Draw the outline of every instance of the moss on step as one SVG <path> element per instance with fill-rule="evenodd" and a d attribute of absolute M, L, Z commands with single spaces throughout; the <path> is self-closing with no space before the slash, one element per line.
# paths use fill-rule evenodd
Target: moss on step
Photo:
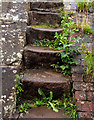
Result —
<path fill-rule="evenodd" d="M 54 29 L 58 27 L 50 24 L 39 24 L 37 25 L 29 25 L 33 27 L 44 28 L 54 28 Z"/>

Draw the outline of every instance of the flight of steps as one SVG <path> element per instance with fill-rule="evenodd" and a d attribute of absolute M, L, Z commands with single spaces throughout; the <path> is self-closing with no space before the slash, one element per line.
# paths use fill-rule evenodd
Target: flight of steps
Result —
<path fill-rule="evenodd" d="M 63 52 L 63 50 L 59 51 L 52 50 L 47 47 L 38 47 L 31 45 L 37 40 L 39 40 L 40 41 L 46 38 L 50 40 L 54 40 L 55 32 L 61 33 L 63 29 L 59 28 L 60 24 L 60 20 L 61 20 L 59 11 L 60 7 L 63 9 L 63 2 L 31 2 L 33 3 L 29 3 L 28 20 L 28 24 L 26 34 L 26 45 L 24 49 L 23 58 L 23 63 L 24 69 L 23 74 L 24 72 L 23 80 L 22 78 L 24 92 L 23 96 L 24 100 L 25 98 L 29 99 L 32 96 L 38 96 L 38 88 L 42 89 L 47 96 L 49 96 L 49 92 L 52 91 L 54 96 L 54 99 L 57 99 L 61 97 L 64 93 L 68 95 L 70 93 L 71 87 L 71 81 L 70 77 L 66 77 L 64 76 L 60 73 L 51 68 L 51 64 L 55 64 L 60 58 L 56 56 L 57 53 L 62 52 Z M 38 28 L 30 26 L 31 25 L 36 25 L 38 24 L 51 24 L 56 26 L 59 27 L 54 29 L 42 28 Z M 41 115 L 39 116 L 41 119 L 43 115 L 44 117 L 48 117 L 42 114 L 44 114 L 43 109 Z M 36 113 L 42 109 L 41 107 L 37 109 Z M 48 116 L 50 116 L 50 110 L 48 110 Z M 55 116 L 52 117 L 59 118 L 59 114 L 57 114 L 57 117 Z M 62 115 L 62 118 L 67 117 L 69 117 L 65 115 L 66 116 Z M 35 115 L 35 118 L 38 118 L 38 116 L 39 115 Z"/>

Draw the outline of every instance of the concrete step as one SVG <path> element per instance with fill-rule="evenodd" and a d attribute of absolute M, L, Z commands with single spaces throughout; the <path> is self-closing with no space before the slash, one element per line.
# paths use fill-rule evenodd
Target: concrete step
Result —
<path fill-rule="evenodd" d="M 53 29 L 55 28 L 51 29 L 45 28 L 40 28 L 28 26 L 26 32 L 26 40 L 27 44 L 33 44 L 36 40 L 40 40 L 38 41 L 45 39 L 54 40 L 54 37 L 56 32 L 61 33 L 63 30 L 61 28 L 57 28 Z"/>
<path fill-rule="evenodd" d="M 46 106 L 42 106 L 40 107 L 32 108 L 32 109 L 27 112 L 29 113 L 22 115 L 24 116 L 19 118 L 27 119 L 36 118 L 41 118 L 39 119 L 43 118 L 41 119 L 49 118 L 47 120 L 50 118 L 56 118 L 56 119 L 60 118 L 64 119 L 64 118 L 68 119 L 66 118 L 70 118 L 70 116 L 64 113 L 66 112 L 63 110 L 58 110 L 60 111 L 56 113 L 56 111 L 55 113 L 52 109 L 48 109 Z M 19 119 L 18 118 L 18 120 L 19 120 Z"/>
<path fill-rule="evenodd" d="M 34 25 L 39 24 L 49 24 L 59 27 L 61 23 L 61 13 L 57 13 L 47 12 L 33 11 L 29 11 L 28 14 L 28 25 L 32 25 L 30 24 Z"/>
<path fill-rule="evenodd" d="M 49 96 L 49 92 L 52 91 L 53 93 L 53 98 L 55 99 L 59 98 L 65 93 L 67 95 L 69 95 L 71 88 L 70 77 L 64 77 L 63 74 L 60 73 L 55 71 L 56 70 L 51 69 L 41 68 L 39 69 L 35 68 L 33 69 L 28 69 L 24 71 L 24 77 L 22 79 L 24 93 L 23 94 L 23 98 L 27 98 L 27 99 L 31 97 L 31 96 L 35 96 L 39 97 L 38 91 L 38 87 L 39 88 L 44 92 L 46 96 Z"/>
<path fill-rule="evenodd" d="M 56 9 L 57 8 L 64 7 L 64 6 L 63 2 L 57 2 L 59 1 L 55 2 L 57 1 L 53 2 L 55 1 L 51 2 L 45 2 L 41 1 L 43 2 L 29 2 L 29 10 L 35 9 L 36 8 L 49 9 Z"/>
<path fill-rule="evenodd" d="M 52 50 L 47 47 L 40 47 L 30 46 L 26 46 L 24 49 L 23 59 L 23 63 L 25 67 L 26 68 L 31 69 L 29 68 L 38 67 L 43 67 L 50 68 L 51 66 L 49 65 L 57 63 L 57 61 L 60 61 L 60 59 L 57 55 L 56 57 L 56 54 L 62 51 L 64 50 L 62 50 L 56 51 Z"/>

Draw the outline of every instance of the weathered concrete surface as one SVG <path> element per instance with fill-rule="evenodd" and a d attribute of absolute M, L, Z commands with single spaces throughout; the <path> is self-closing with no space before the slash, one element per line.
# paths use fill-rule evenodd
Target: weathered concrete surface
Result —
<path fill-rule="evenodd" d="M 65 93 L 67 95 L 69 94 L 71 89 L 70 78 L 68 77 L 64 77 L 61 73 L 55 72 L 55 71 L 51 69 L 46 69 L 44 68 L 36 69 L 37 68 L 29 70 L 24 71 L 24 76 L 22 80 L 24 92 L 23 95 L 23 97 L 28 98 L 31 96 L 39 96 L 38 92 L 38 88 L 42 89 L 47 96 L 49 96 L 49 92 L 52 91 L 55 99 L 56 98 L 57 98 L 61 96 Z"/>
<path fill-rule="evenodd" d="M 62 29 L 60 28 L 52 29 L 40 28 L 32 27 L 28 26 L 27 28 L 26 35 L 26 43 L 29 44 L 33 44 L 36 40 L 40 40 L 38 41 L 45 39 L 54 40 L 55 38 L 54 39 L 55 33 L 56 32 L 61 33 L 62 31 Z"/>

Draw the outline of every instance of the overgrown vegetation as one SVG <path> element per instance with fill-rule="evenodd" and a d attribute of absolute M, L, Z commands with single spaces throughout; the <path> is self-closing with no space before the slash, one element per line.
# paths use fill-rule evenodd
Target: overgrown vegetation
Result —
<path fill-rule="evenodd" d="M 73 65 L 77 65 L 77 63 L 74 59 L 74 54 L 78 53 L 78 52 L 77 48 L 80 46 L 74 44 L 78 41 L 82 39 L 80 37 L 72 38 L 70 37 L 69 39 L 69 35 L 70 36 L 74 33 L 80 30 L 77 29 L 77 27 L 74 23 L 72 17 L 71 18 L 72 13 L 70 12 L 65 11 L 65 12 L 62 13 L 62 17 L 61 26 L 63 29 L 63 33 L 59 34 L 56 32 L 55 36 L 55 40 L 49 41 L 50 40 L 45 40 L 45 39 L 41 42 L 36 41 L 33 45 L 40 46 L 49 46 L 47 47 L 52 48 L 56 50 L 61 50 L 61 49 L 65 51 L 66 52 L 62 52 L 57 55 L 60 57 L 61 57 L 61 62 L 58 61 L 57 64 L 50 65 L 52 66 L 56 69 L 60 69 L 64 75 L 71 75 L 71 66 Z"/>
<path fill-rule="evenodd" d="M 25 112 L 26 113 L 28 109 L 32 109 L 33 107 L 46 106 L 49 108 L 51 108 L 54 112 L 58 112 L 60 109 L 64 109 L 66 114 L 69 114 L 71 118 L 76 118 L 77 116 L 76 110 L 76 106 L 73 102 L 72 98 L 71 97 L 67 98 L 66 98 L 65 94 L 64 97 L 63 102 L 59 100 L 53 100 L 53 94 L 51 90 L 50 92 L 50 96 L 48 97 L 47 98 L 43 91 L 42 91 L 39 87 L 38 92 L 41 97 L 42 98 L 34 98 L 33 97 L 34 101 L 32 104 L 24 103 L 19 106 L 19 111 L 21 112 Z"/>
<path fill-rule="evenodd" d="M 85 2 L 87 1 L 83 2 L 85 1 L 81 2 L 79 2 L 77 3 L 77 7 L 79 12 L 83 12 L 87 15 L 90 8 L 90 7 L 94 7 L 94 1 L 90 2 Z"/>
<path fill-rule="evenodd" d="M 17 103 L 16 101 L 17 105 L 20 103 L 22 94 L 24 92 L 22 88 L 21 78 L 20 78 L 18 74 L 14 77 L 17 77 L 13 80 L 16 81 L 16 86 L 15 84 L 16 92 L 16 99 Z"/>
<path fill-rule="evenodd" d="M 89 48 L 88 50 L 86 46 L 87 45 L 82 44 L 82 56 L 84 60 L 84 69 L 87 76 L 88 79 L 89 77 L 89 80 L 94 80 L 94 55 L 93 51 Z"/>
<path fill-rule="evenodd" d="M 82 14 L 82 22 L 81 23 L 80 16 L 76 16 L 76 23 L 77 23 L 77 27 L 80 29 L 84 32 L 84 34 L 92 34 L 92 27 L 89 25 L 89 23 L 88 23 L 88 12 L 91 7 L 93 9 L 94 6 L 94 1 L 91 2 L 86 2 L 86 1 L 85 2 L 83 1 L 83 2 L 78 2 L 77 6 L 79 13 L 81 13 L 80 15 Z M 83 13 L 83 14 L 82 13 Z"/>

